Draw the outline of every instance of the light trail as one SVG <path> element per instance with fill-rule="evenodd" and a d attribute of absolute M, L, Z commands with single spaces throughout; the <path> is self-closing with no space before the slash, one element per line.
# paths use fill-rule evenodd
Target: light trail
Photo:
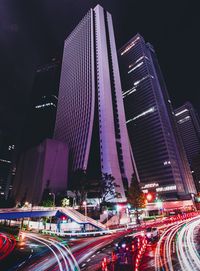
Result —
<path fill-rule="evenodd" d="M 196 228 L 200 223 L 200 217 L 194 217 L 196 218 L 191 218 L 184 221 L 180 221 L 175 224 L 177 225 L 172 225 L 167 227 L 157 244 L 155 255 L 155 270 L 158 271 L 164 270 L 169 271 L 174 271 L 175 269 L 172 260 L 172 255 L 176 252 L 177 257 L 182 271 L 191 270 L 195 271 L 200 270 L 200 256 L 195 246 L 194 239 L 194 232 Z M 176 243 L 175 251 L 172 251 L 173 243 L 175 241 L 175 237 L 178 232 L 178 237 Z"/>
<path fill-rule="evenodd" d="M 64 246 L 61 242 L 55 241 L 57 240 L 43 238 L 37 235 L 29 233 L 24 233 L 25 237 L 41 244 L 46 247 L 52 252 L 54 257 L 49 257 L 49 254 L 38 258 L 37 261 L 30 263 L 26 262 L 23 264 L 20 270 L 39 271 L 49 270 L 70 271 L 75 270 L 80 271 L 79 264 L 82 263 L 96 251 L 106 246 L 114 241 L 114 239 L 119 238 L 125 234 L 120 232 L 115 234 L 111 237 L 112 236 L 104 236 L 93 238 L 86 239 L 84 242 L 79 242 L 79 244 L 75 246 L 70 250 L 69 247 Z"/>
<path fill-rule="evenodd" d="M 29 271 L 33 271 L 37 270 L 38 271 L 42 271 L 47 270 L 53 266 L 57 265 L 57 266 L 56 270 L 63 271 L 70 271 L 75 270 L 79 271 L 80 270 L 78 265 L 70 250 L 61 243 L 54 240 L 50 240 L 37 236 L 33 234 L 25 233 L 25 236 L 30 239 L 34 240 L 36 242 L 40 243 L 46 247 L 53 253 L 54 257 L 47 258 L 43 259 L 40 261 L 38 261 L 30 266 L 29 267 L 25 266 L 25 270 L 28 270 L 26 269 L 27 267 Z M 46 260 L 45 264 L 44 260 Z"/>
<path fill-rule="evenodd" d="M 57 249 L 56 251 L 53 245 L 52 247 L 47 243 L 49 243 L 45 238 L 42 242 L 41 238 L 38 238 L 26 233 L 26 237 L 35 241 L 44 245 L 45 246 L 53 253 L 54 257 L 54 258 L 47 262 L 44 267 L 44 264 L 44 262 L 43 261 L 35 264 L 29 267 L 29 270 L 32 271 L 36 270 L 37 269 L 39 271 L 46 270 L 43 268 L 45 267 L 46 269 L 48 264 L 49 264 L 49 268 L 51 266 L 52 262 L 53 259 L 57 261 L 59 268 L 60 271 L 64 271 L 62 267 L 62 264 L 58 256 L 57 255 Z M 26 267 L 25 268 L 26 270 Z"/>
<path fill-rule="evenodd" d="M 16 243 L 14 236 L 8 234 L 2 233 L 0 233 L 0 260 L 4 259 L 5 258 L 12 252 L 15 247 Z"/>
<path fill-rule="evenodd" d="M 194 244 L 194 232 L 196 227 L 199 226 L 200 222 L 200 218 L 195 218 L 197 219 L 194 219 L 190 222 L 184 227 L 180 231 L 176 245 L 176 249 L 179 262 L 182 270 L 191 270 L 196 271 L 200 270 L 200 256 Z"/>

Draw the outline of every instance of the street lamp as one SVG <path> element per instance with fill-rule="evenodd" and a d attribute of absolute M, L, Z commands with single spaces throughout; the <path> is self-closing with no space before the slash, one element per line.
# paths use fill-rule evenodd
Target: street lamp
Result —
<path fill-rule="evenodd" d="M 51 195 L 53 196 L 53 207 L 55 207 L 55 193 L 52 192 L 48 194 Z"/>
<path fill-rule="evenodd" d="M 55 208 L 55 193 L 52 192 L 48 194 L 51 195 L 53 196 L 53 208 Z M 52 215 L 50 218 L 50 232 L 51 230 L 52 217 Z"/>
<path fill-rule="evenodd" d="M 106 215 L 106 225 L 108 222 L 108 210 L 104 210 L 104 214 Z M 108 228 L 108 225 L 107 226 Z"/>
<path fill-rule="evenodd" d="M 156 205 L 159 210 L 159 214 L 162 214 L 163 204 L 162 200 L 158 199 L 156 202 Z"/>
<path fill-rule="evenodd" d="M 85 208 L 85 221 L 87 217 L 87 202 L 85 201 L 83 201 L 83 205 Z"/>
<path fill-rule="evenodd" d="M 130 213 L 131 206 L 128 202 L 126 210 L 128 218 L 128 222 L 130 223 L 131 222 Z"/>
<path fill-rule="evenodd" d="M 122 208 L 122 206 L 120 205 L 116 205 L 117 212 L 118 220 L 118 224 L 120 224 L 120 212 Z"/>

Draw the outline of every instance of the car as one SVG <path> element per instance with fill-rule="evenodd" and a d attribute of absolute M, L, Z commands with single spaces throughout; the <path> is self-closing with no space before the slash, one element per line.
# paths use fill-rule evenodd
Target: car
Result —
<path fill-rule="evenodd" d="M 153 227 L 150 227 L 146 229 L 145 235 L 147 239 L 147 240 L 151 241 L 158 240 L 159 238 L 159 230 L 157 228 Z"/>
<path fill-rule="evenodd" d="M 118 253 L 124 252 L 128 250 L 131 250 L 132 248 L 132 242 L 133 240 L 131 236 L 128 236 L 124 237 L 124 238 L 120 240 L 121 241 L 115 244 L 115 252 Z"/>

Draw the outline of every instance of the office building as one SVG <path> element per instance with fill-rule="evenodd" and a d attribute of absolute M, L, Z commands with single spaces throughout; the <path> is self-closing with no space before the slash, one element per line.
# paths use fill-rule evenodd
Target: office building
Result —
<path fill-rule="evenodd" d="M 29 202 L 33 205 L 37 205 L 41 203 L 45 190 L 55 194 L 56 195 L 65 191 L 67 186 L 68 164 L 68 148 L 66 144 L 52 139 L 48 139 L 43 142 L 37 146 L 30 149 L 26 151 L 21 155 L 18 165 L 13 187 L 13 196 L 17 203 L 24 204 L 25 202 Z"/>
<path fill-rule="evenodd" d="M 69 147 L 70 177 L 78 169 L 86 170 L 91 179 L 99 178 L 102 173 L 112 174 L 118 187 L 113 187 L 121 196 L 117 201 L 122 201 L 126 200 L 124 191 L 131 179 L 133 172 L 133 159 L 131 154 L 129 140 L 126 126 L 122 95 L 116 48 L 111 15 L 100 6 L 98 4 L 94 9 L 90 9 L 89 11 L 69 36 L 65 40 L 60 83 L 54 138 L 61 141 L 66 142 Z M 112 198 L 107 198 L 107 200 L 116 201 Z"/>
<path fill-rule="evenodd" d="M 51 62 L 38 68 L 35 74 L 34 82 L 26 117 L 24 126 L 23 130 L 21 146 L 21 153 L 37 145 L 47 138 L 52 138 L 54 130 L 55 124 L 58 91 L 59 87 L 60 69 L 60 62 L 54 59 Z"/>
<path fill-rule="evenodd" d="M 171 103 L 153 46 L 145 41 L 141 35 L 137 34 L 119 50 L 119 58 L 122 81 L 122 88 L 126 117 L 126 121 L 133 152 L 137 169 L 142 186 L 145 191 L 152 190 L 156 191 L 162 199 L 177 199 L 196 192 L 188 163 L 180 144 L 173 118 Z"/>
<path fill-rule="evenodd" d="M 196 157 L 200 152 L 200 124 L 198 116 L 195 110 L 190 102 L 186 102 L 185 104 L 178 108 L 174 110 L 176 120 L 178 129 L 182 140 L 187 157 L 190 164 L 191 166 L 192 162 L 192 159 Z"/>
<path fill-rule="evenodd" d="M 193 172 L 193 177 L 195 182 L 196 188 L 198 193 L 200 193 L 200 153 L 198 154 L 192 159 L 191 166 L 192 174 Z"/>
<path fill-rule="evenodd" d="M 15 173 L 14 157 L 15 151 L 15 141 L 13 137 L 10 132 L 4 129 L 1 129 L 0 132 L 0 206 L 4 206 L 5 202 L 8 198 L 11 190 L 12 188 L 12 179 Z"/>

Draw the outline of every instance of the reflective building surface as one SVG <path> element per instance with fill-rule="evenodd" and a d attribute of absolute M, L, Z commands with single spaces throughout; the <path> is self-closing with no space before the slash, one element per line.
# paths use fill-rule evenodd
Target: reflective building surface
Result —
<path fill-rule="evenodd" d="M 185 103 L 185 104 L 178 108 L 174 111 L 179 132 L 182 139 L 183 143 L 187 156 L 188 160 L 190 164 L 192 163 L 192 159 L 200 153 L 200 124 L 198 116 L 195 110 L 190 102 Z"/>
<path fill-rule="evenodd" d="M 127 125 L 130 139 L 140 180 L 143 185 L 144 191 L 152 188 L 164 198 L 171 199 L 175 199 L 190 193 L 194 193 L 195 189 L 193 181 L 187 161 L 177 135 L 171 107 L 171 102 L 169 98 L 163 77 L 156 57 L 154 49 L 151 44 L 145 42 L 142 36 L 138 34 L 119 50 L 119 54 L 123 91 L 123 96 L 125 108 Z"/>
<path fill-rule="evenodd" d="M 91 9 L 65 41 L 62 65 L 56 122 L 54 138 L 61 141 L 66 142 L 69 147 L 69 156 L 70 162 L 69 169 L 71 174 L 79 169 L 86 170 L 88 175 L 93 179 L 97 178 L 103 173 L 107 173 L 113 175 L 115 182 L 120 186 L 115 188 L 121 195 L 120 201 L 125 201 L 125 196 L 124 189 L 130 181 L 133 170 L 133 163 L 127 131 L 121 90 L 121 86 L 115 42 L 111 15 L 98 5 L 93 9 Z"/>

